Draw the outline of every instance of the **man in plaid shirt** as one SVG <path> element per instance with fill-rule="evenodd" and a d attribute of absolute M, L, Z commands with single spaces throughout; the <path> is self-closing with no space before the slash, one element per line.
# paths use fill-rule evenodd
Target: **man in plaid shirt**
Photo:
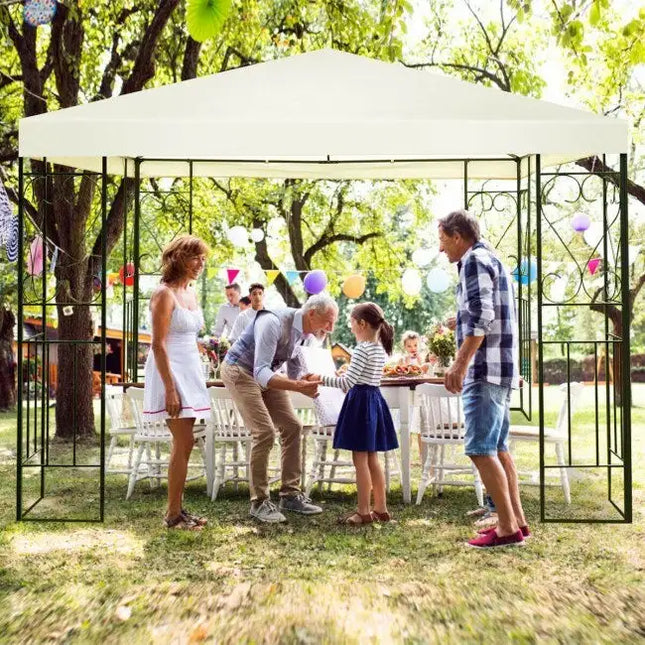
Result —
<path fill-rule="evenodd" d="M 472 459 L 497 509 L 499 526 L 484 530 L 467 544 L 477 548 L 490 548 L 521 545 L 530 534 L 520 501 L 517 472 L 508 448 L 511 390 L 519 387 L 518 350 L 518 333 L 511 277 L 496 255 L 480 239 L 480 230 L 476 219 L 466 211 L 455 211 L 439 221 L 440 250 L 459 267 L 459 283 L 457 289 L 457 337 L 458 351 L 455 361 L 446 374 L 445 387 L 449 392 L 462 392 L 465 423 L 465 453 Z"/>

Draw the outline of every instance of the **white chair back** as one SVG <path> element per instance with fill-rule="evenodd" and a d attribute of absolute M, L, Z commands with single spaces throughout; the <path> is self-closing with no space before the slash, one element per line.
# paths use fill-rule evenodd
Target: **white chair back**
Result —
<path fill-rule="evenodd" d="M 149 421 L 144 418 L 143 410 L 144 392 L 143 388 L 129 387 L 126 392 L 126 396 L 135 425 L 137 438 L 153 440 L 167 440 L 171 435 L 164 419 L 157 421 Z"/>
<path fill-rule="evenodd" d="M 209 387 L 208 390 L 210 398 L 211 410 L 211 422 L 213 429 L 214 438 L 217 440 L 228 439 L 232 440 L 239 439 L 244 439 L 250 436 L 249 431 L 245 428 L 243 420 L 239 411 L 229 391 L 223 387 Z"/>
<path fill-rule="evenodd" d="M 462 440 L 465 431 L 460 393 L 450 393 L 443 385 L 435 384 L 422 384 L 416 388 L 415 394 L 420 412 L 420 435 L 430 438 L 452 440 Z"/>
<path fill-rule="evenodd" d="M 125 418 L 124 401 L 124 393 L 121 387 L 105 385 L 105 400 L 106 408 L 110 421 L 110 430 L 114 432 L 129 426 Z"/>
<path fill-rule="evenodd" d="M 572 382 L 568 384 L 566 383 L 561 384 L 559 388 L 563 394 L 563 398 L 557 420 L 555 429 L 557 434 L 566 436 L 568 434 L 569 420 L 569 407 L 571 411 L 572 416 L 577 409 L 580 399 L 580 397 L 584 389 L 584 384 L 579 382 Z M 570 396 L 568 393 L 570 390 Z"/>

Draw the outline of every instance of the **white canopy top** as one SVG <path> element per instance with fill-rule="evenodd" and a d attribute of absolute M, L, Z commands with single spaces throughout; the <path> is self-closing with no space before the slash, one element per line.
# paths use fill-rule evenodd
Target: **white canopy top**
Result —
<path fill-rule="evenodd" d="M 627 122 L 467 83 L 450 77 L 327 49 L 285 58 L 32 117 L 20 120 L 19 147 L 21 157 L 40 158 L 77 168 L 100 171 L 102 156 L 108 157 L 108 172 L 124 175 L 126 159 L 143 158 L 142 176 L 188 176 L 190 159 L 194 176 L 300 177 L 319 178 L 448 178 L 464 176 L 464 159 L 470 159 L 467 176 L 475 178 L 515 178 L 518 172 L 513 158 L 541 153 L 543 167 L 598 153 L 623 153 L 628 151 L 628 127 Z M 134 164 L 129 160 L 126 171 L 132 175 Z"/>

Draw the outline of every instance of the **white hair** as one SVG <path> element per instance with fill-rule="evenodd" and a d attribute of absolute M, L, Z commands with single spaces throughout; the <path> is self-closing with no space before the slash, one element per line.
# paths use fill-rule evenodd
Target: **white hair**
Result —
<path fill-rule="evenodd" d="M 306 314 L 308 311 L 313 310 L 320 314 L 323 314 L 332 309 L 338 311 L 338 306 L 335 300 L 327 294 L 319 293 L 320 294 L 313 295 L 309 297 L 302 307 L 303 314 Z"/>

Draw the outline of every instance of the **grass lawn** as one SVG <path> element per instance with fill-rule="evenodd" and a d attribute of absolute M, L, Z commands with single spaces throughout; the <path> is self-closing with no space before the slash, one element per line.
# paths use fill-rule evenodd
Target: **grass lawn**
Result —
<path fill-rule="evenodd" d="M 539 488 L 523 487 L 523 498 L 534 536 L 524 548 L 491 553 L 466 548 L 463 541 L 472 534 L 471 520 L 464 514 L 476 505 L 472 488 L 446 488 L 441 500 L 427 493 L 421 505 L 404 505 L 396 483 L 389 500 L 397 524 L 351 529 L 336 525 L 336 517 L 356 504 L 352 487 L 315 495 L 326 511 L 313 519 L 293 518 L 281 526 L 258 525 L 248 517 L 248 490 L 225 488 L 215 504 L 206 499 L 203 480 L 192 482 L 187 489 L 186 506 L 210 517 L 209 528 L 198 534 L 165 531 L 161 526 L 166 487 L 151 490 L 145 481 L 138 484 L 132 499 L 124 501 L 126 479 L 122 476 L 107 476 L 105 524 L 15 523 L 15 415 L 0 414 L 0 643 L 68 642 L 147 643 L 366 643 L 370 642 L 441 643 L 563 642 L 568 643 L 642 643 L 645 637 L 645 520 L 643 514 L 645 471 L 645 385 L 633 386 L 634 524 L 539 524 Z M 573 512 L 610 513 L 601 474 L 572 474 Z M 95 475 L 66 472 L 55 481 L 58 503 L 97 505 Z M 593 417 L 591 394 L 587 391 L 577 422 L 576 449 L 588 450 Z M 518 455 L 521 467 L 536 466 L 537 444 L 525 444 Z M 560 400 L 554 387 L 546 395 L 547 421 L 553 423 Z M 548 502 L 554 513 L 562 508 L 560 487 L 549 488 Z"/>

